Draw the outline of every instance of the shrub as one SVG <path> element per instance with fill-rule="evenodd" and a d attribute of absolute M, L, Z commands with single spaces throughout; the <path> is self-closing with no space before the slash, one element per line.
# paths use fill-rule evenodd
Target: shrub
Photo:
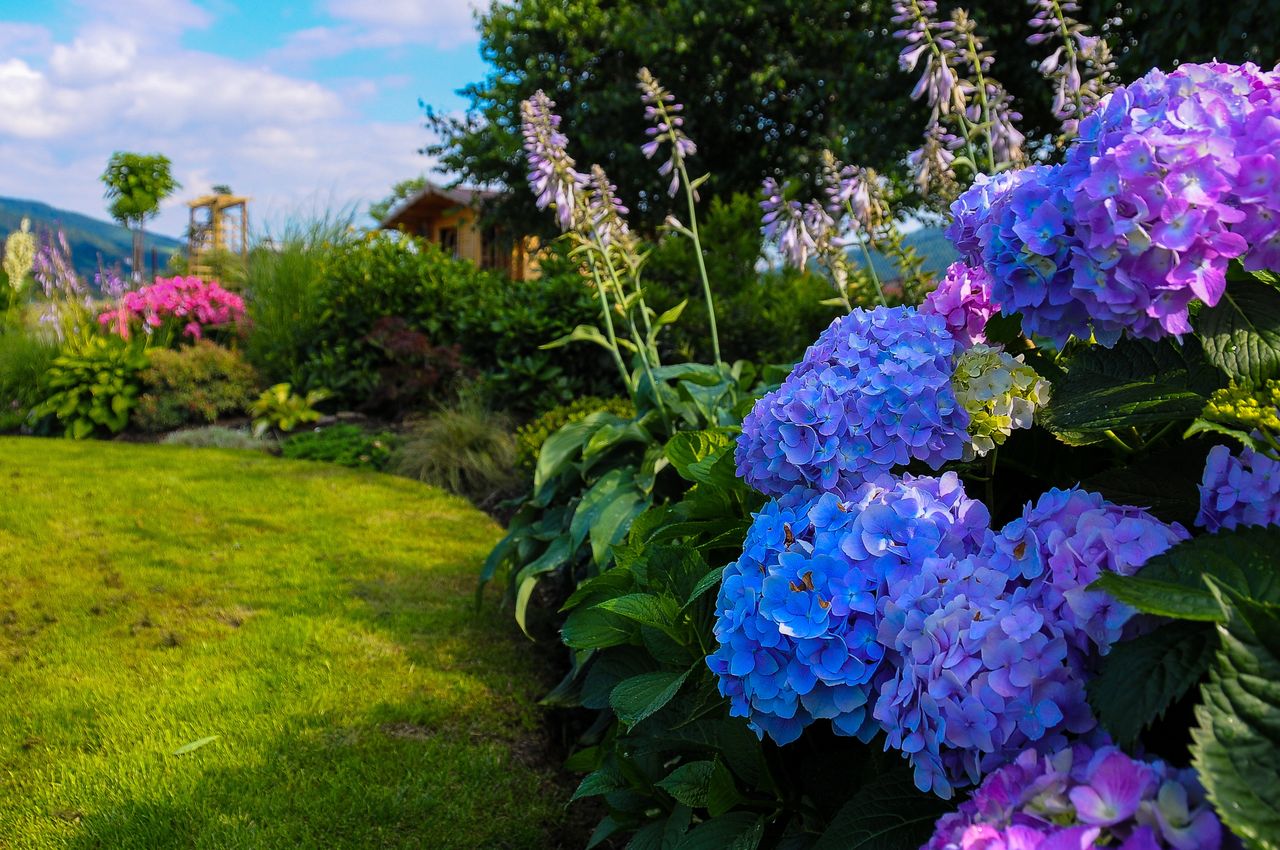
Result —
<path fill-rule="evenodd" d="M 349 467 L 381 470 L 385 468 L 397 443 L 396 436 L 388 432 L 370 433 L 358 426 L 350 424 L 342 424 L 289 436 L 281 445 L 281 453 L 287 458 L 330 462 Z"/>
<path fill-rule="evenodd" d="M 632 418 L 635 414 L 634 407 L 630 401 L 622 397 L 606 398 L 587 396 L 553 408 L 516 430 L 517 456 L 517 465 L 528 472 L 533 470 L 543 444 L 549 436 L 570 423 L 579 421 L 594 413 L 602 411 L 624 418 Z"/>
<path fill-rule="evenodd" d="M 13 430 L 25 420 L 29 411 L 41 401 L 41 383 L 44 375 L 58 355 L 58 349 L 55 344 L 23 330 L 15 330 L 0 334 L 0 431 Z"/>
<path fill-rule="evenodd" d="M 467 498 L 482 508 L 491 508 L 515 494 L 519 487 L 519 477 L 515 470 L 515 443 L 506 417 L 488 410 L 470 393 L 454 405 L 443 409 L 422 421 L 409 434 L 392 459 L 391 469 L 398 474 L 431 484 Z"/>
<path fill-rule="evenodd" d="M 103 430 L 113 433 L 121 432 L 128 423 L 130 413 L 136 404 L 141 384 L 140 374 L 147 366 L 147 356 L 139 346 L 116 337 L 92 337 L 72 351 L 65 351 L 55 359 L 46 373 L 41 386 L 42 400 L 35 410 L 35 416 L 54 418 L 63 425 L 65 437 L 83 439 Z"/>
<path fill-rule="evenodd" d="M 592 321 L 599 307 L 577 272 L 550 275 L 536 281 L 518 282 L 444 255 L 436 246 L 397 234 L 378 233 L 335 248 L 325 272 L 321 314 L 313 330 L 309 352 L 301 371 L 302 387 L 329 387 L 343 403 L 360 407 L 379 394 L 385 368 L 396 366 L 395 356 L 376 340 L 375 327 L 388 316 L 400 318 L 406 327 L 425 335 L 432 346 L 460 348 L 462 365 L 477 373 L 485 395 L 516 415 L 531 415 L 577 396 L 615 392 L 607 358 L 594 347 L 580 345 L 543 352 L 538 347 L 570 332 L 575 326 Z"/>
<path fill-rule="evenodd" d="M 115 307 L 100 314 L 98 320 L 100 324 L 127 340 L 138 329 L 167 343 L 184 337 L 199 341 L 206 333 L 229 330 L 244 320 L 245 306 L 242 298 L 222 287 L 219 283 L 190 277 L 157 278 L 153 284 L 123 294 Z"/>
<path fill-rule="evenodd" d="M 250 431 L 214 425 L 180 430 L 169 433 L 161 440 L 162 444 L 202 448 L 240 449 L 263 451 L 268 451 L 273 445 L 273 441 L 254 436 Z"/>
<path fill-rule="evenodd" d="M 462 368 L 460 346 L 434 346 L 425 334 L 412 328 L 402 317 L 390 316 L 376 320 L 367 340 L 385 356 L 385 363 L 378 368 L 378 381 L 370 397 L 361 406 L 366 409 L 392 412 L 420 408 L 441 391 L 454 383 Z"/>
<path fill-rule="evenodd" d="M 263 243 L 251 252 L 245 288 L 247 312 L 250 326 L 245 348 L 248 359 L 265 379 L 272 382 L 287 382 L 300 387 L 307 387 L 303 366 L 317 335 L 324 304 L 324 292 L 328 267 L 337 248 L 352 239 L 352 214 L 349 209 L 336 212 L 290 220 L 277 232 L 268 234 Z"/>
<path fill-rule="evenodd" d="M 282 432 L 292 431 L 301 424 L 318 421 L 322 415 L 313 407 L 329 396 L 325 390 L 313 390 L 303 396 L 293 392 L 292 387 L 286 383 L 281 383 L 264 390 L 250 406 L 255 436 L 260 436 L 268 430 L 273 428 Z"/>
<path fill-rule="evenodd" d="M 257 379 L 253 370 L 236 352 L 205 341 L 201 341 L 191 347 L 177 350 L 155 349 L 150 353 L 150 365 L 141 375 L 143 390 L 133 414 L 134 424 L 146 431 L 163 431 L 194 423 L 212 423 L 222 416 L 245 412 L 254 398 Z"/>

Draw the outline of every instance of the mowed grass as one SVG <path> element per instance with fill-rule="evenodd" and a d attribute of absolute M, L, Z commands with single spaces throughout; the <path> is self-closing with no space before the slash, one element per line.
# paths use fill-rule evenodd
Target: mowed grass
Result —
<path fill-rule="evenodd" d="M 538 664 L 492 600 L 477 614 L 472 602 L 478 565 L 500 530 L 463 501 L 407 480 L 245 452 L 30 439 L 0 439 L 0 848 L 528 848 L 545 846 L 548 826 L 563 812 L 564 797 L 543 766 L 537 722 Z M 181 754 L 174 751 L 212 736 L 217 739 Z"/>

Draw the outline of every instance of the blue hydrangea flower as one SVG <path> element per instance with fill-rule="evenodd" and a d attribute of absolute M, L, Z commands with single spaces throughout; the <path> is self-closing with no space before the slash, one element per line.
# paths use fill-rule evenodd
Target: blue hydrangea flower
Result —
<path fill-rule="evenodd" d="M 765 494 L 780 495 L 799 485 L 825 491 L 854 489 L 870 478 L 919 459 L 937 470 L 945 461 L 960 459 L 967 441 L 968 413 L 957 404 L 951 381 L 957 347 L 941 316 L 923 314 L 911 307 L 878 307 L 873 310 L 856 309 L 827 328 L 780 387 L 760 400 L 745 420 L 735 454 L 739 476 Z"/>
<path fill-rule="evenodd" d="M 1166 525 L 1140 509 L 1114 505 L 1087 490 L 1051 490 L 972 554 L 924 557 L 917 572 L 902 572 L 900 581 L 890 582 L 880 602 L 879 641 L 886 647 L 873 714 L 886 733 L 888 746 L 901 750 L 914 767 L 917 786 L 948 798 L 956 787 L 973 783 L 1029 746 L 1045 752 L 1065 745 L 1067 733 L 1085 733 L 1096 724 L 1084 697 L 1084 685 L 1099 655 L 1107 653 L 1134 612 L 1105 594 L 1085 589 L 1105 570 L 1131 575 L 1146 561 L 1188 537 L 1184 528 Z"/>
<path fill-rule="evenodd" d="M 1232 455 L 1227 447 L 1219 445 L 1210 450 L 1200 487 L 1200 509 L 1195 523 L 1211 532 L 1243 526 L 1263 526 L 1280 525 L 1280 461 L 1245 447 L 1239 456 Z"/>
<path fill-rule="evenodd" d="M 940 477 L 883 476 L 858 488 L 845 498 L 834 493 L 819 494 L 799 489 L 769 503 L 755 516 L 740 559 L 726 568 L 717 602 L 715 634 L 719 646 L 707 659 L 734 716 L 746 717 L 754 731 L 784 745 L 797 738 L 805 726 L 817 719 L 830 719 L 837 734 L 869 739 L 877 729 L 868 709 L 873 696 L 872 685 L 886 653 L 878 639 L 877 604 L 889 583 L 900 583 L 933 554 L 956 555 L 979 547 L 990 534 L 988 513 L 981 503 L 967 498 L 956 474 L 948 473 Z"/>

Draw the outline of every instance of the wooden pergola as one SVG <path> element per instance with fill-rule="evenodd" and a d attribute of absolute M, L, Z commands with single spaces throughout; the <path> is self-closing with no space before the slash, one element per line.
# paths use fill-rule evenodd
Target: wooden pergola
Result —
<path fill-rule="evenodd" d="M 189 201 L 190 219 L 188 234 L 188 266 L 190 275 L 204 276 L 211 272 L 213 258 L 224 253 L 239 255 L 242 260 L 247 260 L 248 250 L 248 221 L 247 204 L 250 198 L 227 194 L 208 194 Z"/>

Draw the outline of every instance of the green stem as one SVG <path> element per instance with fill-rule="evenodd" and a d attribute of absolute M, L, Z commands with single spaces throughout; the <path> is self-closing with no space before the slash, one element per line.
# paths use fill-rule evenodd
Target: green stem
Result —
<path fill-rule="evenodd" d="M 630 374 L 621 356 L 614 328 L 608 299 L 594 259 L 590 258 L 589 263 L 601 304 L 602 314 L 611 353 L 633 404 L 636 402 L 636 390 L 632 383 Z"/>
<path fill-rule="evenodd" d="M 936 43 L 929 28 L 926 18 L 915 0 L 911 0 L 912 11 L 916 19 L 921 25 L 924 37 L 935 60 L 944 65 L 948 64 L 946 54 Z M 970 161 L 975 172 L 977 171 L 977 154 L 972 142 L 973 134 L 973 128 L 962 110 L 954 113 L 961 129 Z"/>
<path fill-rule="evenodd" d="M 1122 440 L 1110 429 L 1106 429 L 1103 433 L 1113 444 L 1125 453 L 1130 454 L 1134 452 L 1134 449 L 1132 448 Z"/>
<path fill-rule="evenodd" d="M 693 243 L 708 313 L 708 320 L 714 359 L 717 367 L 721 366 L 722 362 L 716 315 L 711 288 L 700 241 L 693 188 L 681 156 L 677 151 L 675 155 L 678 171 L 685 190 L 689 214 L 689 229 Z M 665 114 L 665 107 L 658 103 L 668 124 L 671 119 Z"/>
<path fill-rule="evenodd" d="M 977 91 L 981 109 L 983 133 L 985 137 L 990 173 L 996 174 L 996 163 L 992 138 L 990 113 L 985 86 L 985 80 L 981 68 L 981 63 L 972 34 L 968 34 L 966 38 L 969 57 L 977 79 Z"/>
<path fill-rule="evenodd" d="M 887 306 L 887 301 L 884 293 L 882 284 L 875 269 L 866 241 L 866 234 L 854 213 L 850 200 L 846 201 L 845 205 L 851 220 L 858 229 L 858 243 L 867 268 L 876 290 L 879 303 L 883 306 Z"/>
<path fill-rule="evenodd" d="M 653 352 L 647 340 L 642 340 L 633 318 L 633 311 L 624 308 L 623 315 L 626 320 L 633 340 L 637 345 L 637 351 L 645 374 L 649 381 L 657 408 L 668 434 L 671 433 L 671 423 L 654 376 L 649 355 Z M 602 254 L 606 270 L 607 270 L 621 301 L 625 294 L 625 289 L 607 250 L 596 233 L 596 242 Z M 643 297 L 637 298 L 637 303 L 644 309 Z"/>

